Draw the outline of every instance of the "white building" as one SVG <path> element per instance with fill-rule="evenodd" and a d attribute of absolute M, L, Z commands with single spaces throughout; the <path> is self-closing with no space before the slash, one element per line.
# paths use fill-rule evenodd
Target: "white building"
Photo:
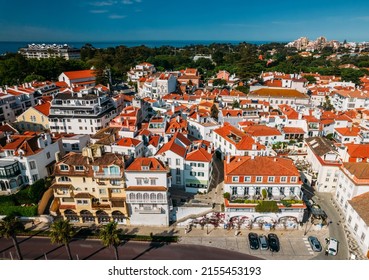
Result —
<path fill-rule="evenodd" d="M 204 141 L 200 141 L 194 143 L 187 148 L 185 159 L 184 173 L 185 183 L 185 188 L 186 192 L 194 193 L 203 192 L 207 192 L 209 189 L 213 174 L 213 153 L 209 142 L 207 146 Z"/>
<path fill-rule="evenodd" d="M 90 141 L 90 136 L 88 135 L 63 135 L 61 139 L 61 141 L 63 148 L 64 153 L 73 152 L 82 152 L 82 149 L 88 145 Z"/>
<path fill-rule="evenodd" d="M 98 90 L 94 88 L 83 90 L 77 93 L 60 93 L 52 100 L 50 109 L 49 120 L 50 129 L 52 133 L 84 134 L 92 135 L 109 124 L 110 120 L 116 116 L 116 109 L 110 97 L 106 94 L 102 93 Z"/>
<path fill-rule="evenodd" d="M 175 91 L 177 86 L 177 79 L 174 74 L 168 73 L 162 73 L 157 76 L 152 76 L 147 78 L 143 78 L 138 81 L 138 95 L 142 97 L 158 98 Z"/>
<path fill-rule="evenodd" d="M 368 256 L 369 252 L 369 221 L 368 217 L 369 209 L 369 192 L 359 195 L 348 201 L 348 206 L 345 218 L 348 228 L 352 234 L 356 241 L 361 251 L 364 256 Z M 369 180 L 368 183 L 369 186 Z"/>
<path fill-rule="evenodd" d="M 60 45 L 62 44 L 36 44 L 28 44 L 28 46 L 24 48 L 20 48 L 18 52 L 27 58 L 34 59 L 56 58 L 57 57 L 64 58 L 65 60 L 74 59 L 80 59 L 80 50 L 72 47 L 66 44 Z"/>
<path fill-rule="evenodd" d="M 200 113 L 200 111 L 194 112 L 188 115 L 187 117 L 188 127 L 188 134 L 195 138 L 208 141 L 212 141 L 213 137 L 213 130 L 219 128 L 220 126 L 210 115 L 208 112 L 202 112 L 202 109 Z"/>
<path fill-rule="evenodd" d="M 311 169 L 309 173 L 313 173 L 314 175 L 313 181 L 314 181 L 316 191 L 321 192 L 335 192 L 338 180 L 340 166 L 343 165 L 339 154 L 333 143 L 325 138 L 321 137 L 312 137 L 305 139 L 305 141 L 307 148 L 307 154 L 306 159 L 309 164 L 311 164 Z"/>
<path fill-rule="evenodd" d="M 278 88 L 263 88 L 253 91 L 248 94 L 248 99 L 265 101 L 269 102 L 270 106 L 274 108 L 278 108 L 278 105 L 284 104 L 289 105 L 307 105 L 311 102 L 309 96 L 304 93 L 294 89 Z"/>
<path fill-rule="evenodd" d="M 127 72 L 127 77 L 128 81 L 137 82 L 139 79 L 148 75 L 150 75 L 156 72 L 155 66 L 147 62 L 144 62 L 137 65 L 133 68 L 132 67 L 128 73 Z"/>
<path fill-rule="evenodd" d="M 368 222 L 367 218 L 369 201 L 369 163 L 344 163 L 340 170 L 338 185 L 335 196 L 335 200 L 344 213 L 347 226 L 352 233 L 364 255 L 367 255 L 369 247 Z"/>
<path fill-rule="evenodd" d="M 298 223 L 302 221 L 304 212 L 305 206 L 301 199 L 302 195 L 301 189 L 302 183 L 299 172 L 294 165 L 292 160 L 287 158 L 269 157 L 240 156 L 232 157 L 228 156 L 224 164 L 224 193 L 227 193 L 225 200 L 225 205 L 226 219 L 231 223 L 234 219 L 238 219 L 251 228 L 265 228 L 272 225 L 276 226 L 281 225 L 297 229 Z M 274 211 L 266 212 L 257 210 L 258 207 L 262 207 L 264 203 L 270 205 L 274 205 Z M 265 198 L 268 201 L 264 202 Z M 288 204 L 286 200 L 290 201 Z"/>
<path fill-rule="evenodd" d="M 111 152 L 122 155 L 126 155 L 131 156 L 135 158 L 142 157 L 144 153 L 144 142 L 134 138 L 125 137 L 120 139 L 115 143 L 111 145 Z"/>
<path fill-rule="evenodd" d="M 345 111 L 356 108 L 368 108 L 369 104 L 369 94 L 367 91 L 357 90 L 334 90 L 333 93 L 332 101 L 331 102 L 334 107 L 336 111 Z"/>
<path fill-rule="evenodd" d="M 268 155 L 269 153 L 264 145 L 259 144 L 250 136 L 229 124 L 225 123 L 223 126 L 218 128 L 213 131 L 213 141 L 215 150 L 220 151 L 223 159 L 224 159 L 226 155 L 254 155 L 252 156 L 261 155 Z"/>
<path fill-rule="evenodd" d="M 2 149 L 3 153 L 0 161 L 4 160 L 7 161 L 18 161 L 20 166 L 21 173 L 23 177 L 23 181 L 18 178 L 18 183 L 32 184 L 36 181 L 51 175 L 53 170 L 53 163 L 56 159 L 56 155 L 59 151 L 59 140 L 53 140 L 48 133 L 37 134 L 33 132 L 26 132 L 22 135 L 17 135 L 9 136 L 7 143 Z"/>
<path fill-rule="evenodd" d="M 169 226 L 169 214 L 171 202 L 169 196 L 168 190 L 171 186 L 171 179 L 167 176 L 168 171 L 162 162 L 154 158 L 137 158 L 125 169 L 126 183 L 126 201 L 129 209 L 130 217 L 130 225 Z"/>

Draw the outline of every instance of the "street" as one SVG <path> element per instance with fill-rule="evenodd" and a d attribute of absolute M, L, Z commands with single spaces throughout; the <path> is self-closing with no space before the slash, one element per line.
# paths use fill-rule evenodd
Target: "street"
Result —
<path fill-rule="evenodd" d="M 238 252 L 196 245 L 176 244 L 177 243 L 139 242 L 130 241 L 119 246 L 119 253 L 120 259 L 129 260 L 185 260 L 252 260 L 259 259 L 258 257 L 246 255 Z M 49 238 L 37 237 L 26 237 L 28 238 L 19 237 L 20 249 L 25 260 L 68 260 L 66 250 L 64 245 L 55 244 L 51 244 Z M 85 260 L 115 260 L 113 248 L 107 248 L 102 245 L 100 240 L 81 240 L 73 240 L 70 244 L 71 251 L 74 259 Z M 0 238 L 0 259 L 8 259 L 15 258 L 16 254 L 11 239 Z"/>

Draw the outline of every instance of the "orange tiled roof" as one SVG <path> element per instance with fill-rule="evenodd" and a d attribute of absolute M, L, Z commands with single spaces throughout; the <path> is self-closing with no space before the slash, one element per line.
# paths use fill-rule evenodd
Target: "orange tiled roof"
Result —
<path fill-rule="evenodd" d="M 303 129 L 299 127 L 284 127 L 283 130 L 285 134 L 303 134 L 305 133 Z"/>
<path fill-rule="evenodd" d="M 256 137 L 259 136 L 267 136 L 282 135 L 280 131 L 278 129 L 266 126 L 267 125 L 253 125 L 243 128 L 244 132 L 251 135 L 252 136 Z"/>
<path fill-rule="evenodd" d="M 336 132 L 343 136 L 356 136 L 360 133 L 361 129 L 358 127 L 346 127 L 342 128 L 335 128 Z"/>
<path fill-rule="evenodd" d="M 80 70 L 78 71 L 72 71 L 62 72 L 71 80 L 87 78 L 94 78 L 96 77 L 95 70 Z"/>
<path fill-rule="evenodd" d="M 134 146 L 136 146 L 140 144 L 142 142 L 138 140 L 133 138 L 123 138 L 118 141 L 117 141 L 116 145 L 121 146 L 129 147 Z"/>
<path fill-rule="evenodd" d="M 352 158 L 369 158 L 369 144 L 345 144 L 345 145 L 347 148 L 347 152 L 350 156 Z"/>
<path fill-rule="evenodd" d="M 292 160 L 288 158 L 272 157 L 258 157 L 252 158 L 248 156 L 237 156 L 231 158 L 229 164 L 225 159 L 224 164 L 224 171 L 226 178 L 224 183 L 228 183 L 232 182 L 231 177 L 236 175 L 241 176 L 263 176 L 263 183 L 267 183 L 267 176 L 294 176 L 299 177 L 300 173 L 294 165 Z"/>
<path fill-rule="evenodd" d="M 211 154 L 205 149 L 201 147 L 198 148 L 193 150 L 186 154 L 186 160 L 191 161 L 210 162 L 212 159 L 212 154 Z"/>
<path fill-rule="evenodd" d="M 271 97 L 290 98 L 301 98 L 308 99 L 309 97 L 305 95 L 305 94 L 297 90 L 291 89 L 280 89 L 266 88 L 262 88 L 260 89 L 259 89 L 249 93 L 249 96 Z"/>
<path fill-rule="evenodd" d="M 50 112 L 51 103 L 49 102 L 45 102 L 39 105 L 34 106 L 33 108 L 40 112 L 41 113 L 46 116 L 49 116 Z"/>
<path fill-rule="evenodd" d="M 167 188 L 163 186 L 130 186 L 125 189 L 126 192 L 133 191 L 167 191 Z"/>
<path fill-rule="evenodd" d="M 128 172 L 132 171 L 136 171 L 161 172 L 165 171 L 166 172 L 167 170 L 164 165 L 161 161 L 155 158 L 136 158 L 126 169 L 125 171 Z M 142 166 L 148 166 L 148 170 L 144 170 L 143 171 Z"/>

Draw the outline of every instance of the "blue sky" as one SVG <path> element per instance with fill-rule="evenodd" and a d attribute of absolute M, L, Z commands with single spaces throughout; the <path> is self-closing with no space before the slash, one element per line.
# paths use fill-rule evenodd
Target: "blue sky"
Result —
<path fill-rule="evenodd" d="M 331 1 L 322 0 L 300 1 L 272 1 L 266 0 L 262 1 L 234 0 L 221 1 L 199 0 L 176 1 L 152 0 L 104 0 L 100 1 L 72 0 L 55 1 L 51 0 L 36 0 L 32 1 L 16 0 L 0 0 L 0 41 L 94 41 L 157 40 L 238 40 L 250 41 L 261 40 L 289 41 L 305 35 L 313 40 L 319 36 L 324 36 L 328 39 L 355 41 L 369 41 L 369 2 L 360 0 L 356 1 L 339 0 Z"/>

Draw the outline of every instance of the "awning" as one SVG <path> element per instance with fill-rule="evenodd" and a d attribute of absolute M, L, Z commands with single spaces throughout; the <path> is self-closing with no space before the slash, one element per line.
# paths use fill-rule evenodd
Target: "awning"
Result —
<path fill-rule="evenodd" d="M 185 183 L 188 184 L 198 184 L 207 185 L 208 183 L 208 181 L 206 180 L 186 180 Z"/>

